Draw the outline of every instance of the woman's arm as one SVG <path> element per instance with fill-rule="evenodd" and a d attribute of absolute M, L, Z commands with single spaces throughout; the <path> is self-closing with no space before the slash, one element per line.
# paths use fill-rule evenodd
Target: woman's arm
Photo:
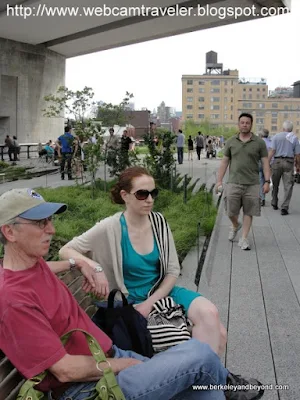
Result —
<path fill-rule="evenodd" d="M 90 252 L 94 252 L 99 245 L 100 247 L 101 237 L 101 229 L 102 231 L 101 223 L 97 223 L 96 225 L 86 232 L 80 236 L 75 238 L 65 245 L 60 249 L 59 254 L 60 258 L 65 260 L 71 258 L 75 259 L 79 262 L 87 263 L 90 267 L 94 268 L 100 264 L 96 261 L 91 259 L 84 255 Z M 109 293 L 109 286 L 107 278 L 103 270 L 102 272 L 93 273 L 93 279 L 95 283 L 95 287 L 94 291 L 100 296 L 106 298 Z"/>

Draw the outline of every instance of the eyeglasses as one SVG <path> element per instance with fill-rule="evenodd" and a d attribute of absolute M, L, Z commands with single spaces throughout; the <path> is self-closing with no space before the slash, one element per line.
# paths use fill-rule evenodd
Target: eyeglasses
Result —
<path fill-rule="evenodd" d="M 18 224 L 21 225 L 28 225 L 26 224 L 35 225 L 37 226 L 41 229 L 45 229 L 46 225 L 47 227 L 48 222 L 53 222 L 54 218 L 55 217 L 51 216 L 50 217 L 39 220 L 27 220 L 31 222 L 14 222 L 14 225 Z"/>
<path fill-rule="evenodd" d="M 145 190 L 139 190 L 134 193 L 131 193 L 139 200 L 146 200 L 150 194 L 153 200 L 154 199 L 158 196 L 159 190 L 156 188 L 151 191 Z"/>

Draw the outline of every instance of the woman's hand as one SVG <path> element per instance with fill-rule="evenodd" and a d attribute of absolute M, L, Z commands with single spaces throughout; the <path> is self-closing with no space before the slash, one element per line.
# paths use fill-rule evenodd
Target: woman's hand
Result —
<path fill-rule="evenodd" d="M 136 310 L 146 318 L 148 318 L 149 314 L 152 310 L 152 304 L 146 301 L 143 302 L 134 306 Z"/>
<path fill-rule="evenodd" d="M 75 259 L 76 267 L 80 270 L 82 274 L 85 278 L 81 288 L 86 292 L 91 292 L 100 297 L 106 299 L 109 293 L 109 286 L 108 281 L 104 272 L 95 272 L 95 269 L 91 266 L 85 261 L 81 259 Z"/>

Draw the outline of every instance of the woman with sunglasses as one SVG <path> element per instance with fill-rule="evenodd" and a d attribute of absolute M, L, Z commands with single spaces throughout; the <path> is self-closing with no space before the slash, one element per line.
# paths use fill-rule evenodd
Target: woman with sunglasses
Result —
<path fill-rule="evenodd" d="M 61 258 L 66 259 L 70 258 L 75 259 L 81 258 L 88 262 L 97 271 L 97 278 L 101 283 L 103 297 L 107 297 L 111 289 L 118 288 L 127 296 L 128 300 L 137 304 L 136 308 L 143 316 L 147 318 L 155 302 L 167 296 L 171 296 L 176 303 L 184 306 L 188 317 L 193 324 L 192 336 L 209 345 L 218 355 L 224 351 L 226 343 L 226 331 L 220 321 L 216 307 L 199 293 L 175 285 L 180 272 L 180 267 L 172 234 L 169 226 L 162 214 L 152 211 L 154 201 L 158 194 L 154 179 L 145 168 L 137 167 L 132 167 L 125 170 L 120 176 L 118 181 L 111 191 L 112 200 L 118 204 L 125 204 L 125 211 L 116 214 L 101 221 L 89 230 L 65 245 L 60 251 Z"/>

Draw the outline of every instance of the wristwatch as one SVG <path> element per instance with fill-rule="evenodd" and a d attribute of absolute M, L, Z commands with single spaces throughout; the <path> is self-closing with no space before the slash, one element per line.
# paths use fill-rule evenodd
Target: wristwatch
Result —
<path fill-rule="evenodd" d="M 74 259 L 73 258 L 69 258 L 69 261 L 68 259 L 70 266 L 70 271 L 74 271 L 72 270 L 76 269 L 76 263 Z"/>
<path fill-rule="evenodd" d="M 99 273 L 103 271 L 103 267 L 99 264 L 97 264 L 97 265 L 94 269 L 95 273 Z"/>
<path fill-rule="evenodd" d="M 265 180 L 265 184 L 266 183 L 270 184 L 272 182 L 269 180 Z"/>

